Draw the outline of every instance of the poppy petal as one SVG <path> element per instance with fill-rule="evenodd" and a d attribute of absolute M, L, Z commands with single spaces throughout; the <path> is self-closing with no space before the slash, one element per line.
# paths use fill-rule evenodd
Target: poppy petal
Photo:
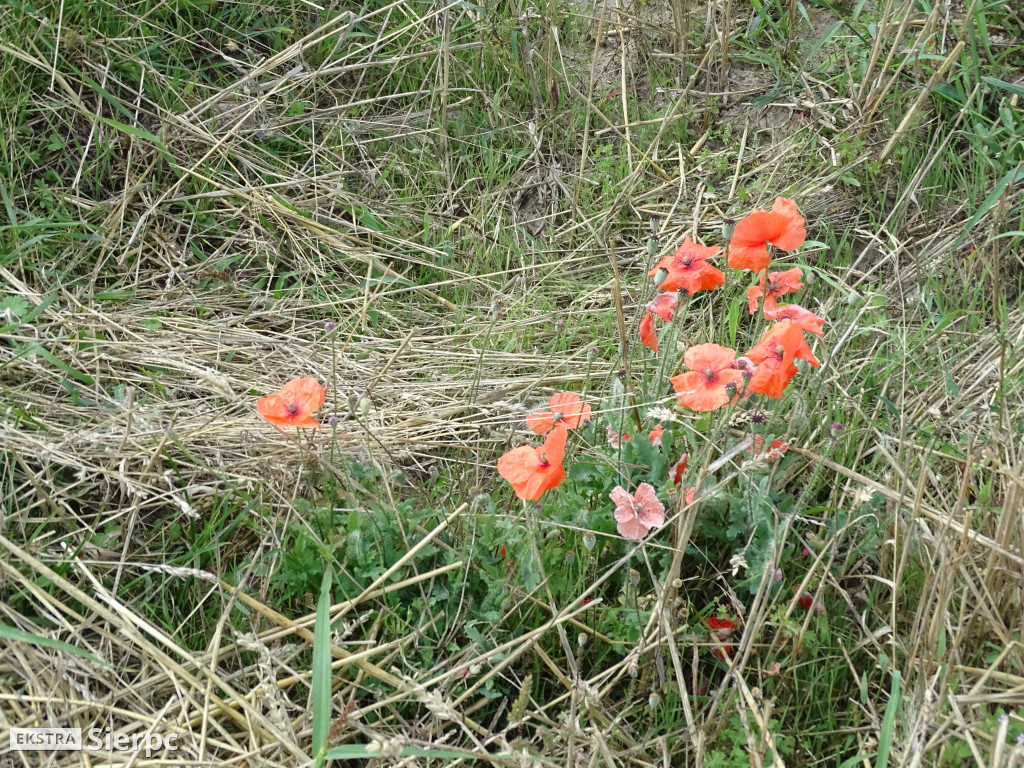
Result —
<path fill-rule="evenodd" d="M 653 329 L 653 315 L 649 312 L 645 312 L 639 327 L 640 342 L 649 347 L 656 355 L 658 352 L 658 339 L 656 334 Z"/>
<path fill-rule="evenodd" d="M 643 524 L 640 520 L 634 517 L 632 520 L 617 522 L 617 530 L 621 536 L 634 541 L 642 541 L 648 534 L 649 528 Z"/>

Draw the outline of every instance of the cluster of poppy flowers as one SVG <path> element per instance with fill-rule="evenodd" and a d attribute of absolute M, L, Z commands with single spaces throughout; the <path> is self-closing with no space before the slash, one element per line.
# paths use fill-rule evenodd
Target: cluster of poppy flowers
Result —
<path fill-rule="evenodd" d="M 770 211 L 758 210 L 736 223 L 729 244 L 727 264 L 731 268 L 753 270 L 757 281 L 747 289 L 748 309 L 754 315 L 760 306 L 765 317 L 774 322 L 765 332 L 758 344 L 741 356 L 731 349 L 715 344 L 703 344 L 690 347 L 683 356 L 688 371 L 669 380 L 679 396 L 679 404 L 696 411 L 711 411 L 756 393 L 777 399 L 798 370 L 793 361 L 801 358 L 817 368 L 819 364 L 803 335 L 806 331 L 822 337 L 824 319 L 796 304 L 779 305 L 779 299 L 802 288 L 802 272 L 798 266 L 784 271 L 768 272 L 771 259 L 769 246 L 790 252 L 802 245 L 806 237 L 803 218 L 792 200 L 778 197 Z M 687 237 L 675 252 L 661 260 L 651 272 L 659 293 L 646 307 L 639 329 L 641 342 L 658 354 L 658 341 L 654 326 L 655 315 L 668 323 L 673 320 L 681 292 L 689 296 L 703 290 L 712 290 L 725 282 L 725 275 L 708 261 L 719 254 L 721 248 L 701 246 Z"/>

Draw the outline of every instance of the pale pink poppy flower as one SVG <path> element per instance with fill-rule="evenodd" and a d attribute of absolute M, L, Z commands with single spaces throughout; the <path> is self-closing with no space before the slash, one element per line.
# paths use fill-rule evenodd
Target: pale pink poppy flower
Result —
<path fill-rule="evenodd" d="M 642 541 L 652 529 L 665 524 L 665 507 L 657 498 L 655 489 L 649 483 L 641 483 L 637 488 L 635 494 L 631 495 L 620 486 L 616 486 L 608 495 L 615 505 L 614 516 L 617 522 L 617 530 L 623 537 L 636 541 Z"/>
<path fill-rule="evenodd" d="M 631 436 L 629 433 L 624 431 L 621 435 L 609 425 L 606 432 L 607 441 L 610 447 L 614 449 L 619 449 L 622 442 L 628 442 Z"/>

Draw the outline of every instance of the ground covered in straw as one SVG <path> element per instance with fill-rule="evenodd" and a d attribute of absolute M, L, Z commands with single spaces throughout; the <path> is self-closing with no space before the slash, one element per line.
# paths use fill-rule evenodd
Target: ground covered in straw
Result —
<path fill-rule="evenodd" d="M 0 725 L 83 729 L 85 752 L 12 751 L 0 741 L 0 765 L 304 766 L 346 759 L 379 765 L 635 766 L 999 766 L 1024 764 L 1024 111 L 1024 15 L 1015 2 L 597 1 L 318 4 L 64 1 L 0 7 Z M 793 199 L 807 228 L 800 247 L 773 251 L 780 269 L 801 268 L 799 303 L 827 321 L 781 398 L 753 397 L 707 412 L 680 406 L 670 381 L 687 371 L 686 352 L 710 342 L 741 351 L 757 343 L 765 321 L 746 307 L 751 274 L 725 267 L 725 284 L 680 301 L 671 324 L 647 313 L 661 279 L 654 268 L 686 239 L 724 248 L 738 219 Z M 257 412 L 257 400 L 304 376 L 323 385 L 322 430 L 276 427 Z M 510 453 L 544 466 L 544 496 L 521 501 L 497 468 Z M 575 392 L 590 408 L 589 419 L 551 415 L 544 431 L 526 425 L 558 392 Z M 664 505 L 664 520 L 621 510 L 643 481 Z M 544 455 L 565 436 L 564 481 Z M 644 317 L 660 335 L 657 356 L 639 338 Z"/>

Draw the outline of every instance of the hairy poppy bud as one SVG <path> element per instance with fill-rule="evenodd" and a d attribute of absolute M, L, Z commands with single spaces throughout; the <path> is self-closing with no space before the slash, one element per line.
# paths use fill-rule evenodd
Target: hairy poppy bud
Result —
<path fill-rule="evenodd" d="M 359 402 L 359 408 L 361 416 L 365 420 L 368 416 L 370 411 L 371 405 L 371 400 L 367 397 L 363 397 Z"/>

